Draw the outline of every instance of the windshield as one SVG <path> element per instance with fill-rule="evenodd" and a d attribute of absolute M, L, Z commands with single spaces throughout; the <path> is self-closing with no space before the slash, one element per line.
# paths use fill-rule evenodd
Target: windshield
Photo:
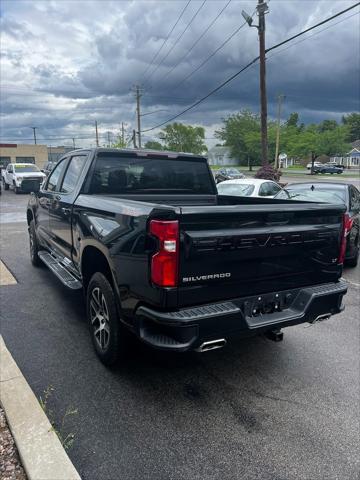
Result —
<path fill-rule="evenodd" d="M 25 173 L 34 172 L 38 172 L 40 171 L 36 165 L 24 165 L 16 164 L 18 165 L 14 165 L 15 171 L 17 173 Z"/>
<path fill-rule="evenodd" d="M 340 203 L 342 204 L 346 203 L 345 189 L 326 187 L 311 187 L 307 186 L 306 188 L 298 186 L 300 187 L 287 188 L 280 192 L 276 197 L 278 199 L 290 199 L 302 201 L 318 202 L 331 203 Z"/>
<path fill-rule="evenodd" d="M 168 158 L 156 158 L 122 157 L 117 154 L 104 152 L 99 154 L 96 160 L 95 167 L 90 187 L 90 193 L 113 194 L 152 194 L 157 193 L 166 194 L 179 194 L 183 193 L 194 194 L 215 194 L 213 183 L 206 161 L 185 158 L 180 160 Z"/>
<path fill-rule="evenodd" d="M 218 193 L 223 195 L 244 196 L 249 196 L 253 193 L 255 186 L 250 184 L 234 184 L 220 183 L 217 185 Z"/>
<path fill-rule="evenodd" d="M 236 175 L 240 174 L 240 171 L 234 168 L 231 168 L 227 170 L 227 173 L 230 174 Z"/>

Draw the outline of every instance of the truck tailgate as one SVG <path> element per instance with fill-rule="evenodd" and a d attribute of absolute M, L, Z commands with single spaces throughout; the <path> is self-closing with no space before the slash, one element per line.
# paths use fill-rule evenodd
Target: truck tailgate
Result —
<path fill-rule="evenodd" d="M 345 207 L 336 205 L 293 202 L 285 204 L 272 202 L 268 204 L 223 206 L 205 207 L 182 207 L 180 220 L 181 242 L 180 254 L 178 299 L 179 307 L 232 298 L 337 281 L 341 275 L 342 267 L 337 264 L 342 232 L 342 221 Z"/>

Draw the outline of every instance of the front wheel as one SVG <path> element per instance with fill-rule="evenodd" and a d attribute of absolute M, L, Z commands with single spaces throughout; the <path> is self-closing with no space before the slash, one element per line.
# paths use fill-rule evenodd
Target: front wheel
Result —
<path fill-rule="evenodd" d="M 36 235 L 35 224 L 34 220 L 33 219 L 30 223 L 29 228 L 29 234 L 30 252 L 30 256 L 31 262 L 35 267 L 41 266 L 42 263 L 38 254 L 39 252 L 39 247 Z"/>
<path fill-rule="evenodd" d="M 119 320 L 114 292 L 112 287 L 107 278 L 102 273 L 98 272 L 92 276 L 88 286 L 86 302 L 87 310 L 87 316 L 93 345 L 98 356 L 102 363 L 109 366 L 117 362 L 120 357 L 126 353 L 129 342 L 129 334 Z"/>
<path fill-rule="evenodd" d="M 4 179 L 3 182 L 4 190 L 9 190 L 9 186 L 5 181 Z"/>

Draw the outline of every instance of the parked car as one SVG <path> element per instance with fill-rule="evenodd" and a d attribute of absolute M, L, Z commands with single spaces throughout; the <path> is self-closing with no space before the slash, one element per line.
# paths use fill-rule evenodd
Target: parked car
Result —
<path fill-rule="evenodd" d="M 273 198 L 282 189 L 276 182 L 269 180 L 247 178 L 243 179 L 230 180 L 219 183 L 217 186 L 218 193 L 221 195 L 243 196 L 252 197 L 264 197 Z"/>
<path fill-rule="evenodd" d="M 333 166 L 339 168 L 341 168 L 343 171 L 345 167 L 343 164 L 339 164 L 334 162 L 328 162 L 323 165 L 328 166 Z"/>
<path fill-rule="evenodd" d="M 240 179 L 245 178 L 245 175 L 239 170 L 235 168 L 221 168 L 215 172 L 215 179 L 216 183 L 218 183 L 227 180 L 236 179 Z"/>
<path fill-rule="evenodd" d="M 3 185 L 5 190 L 8 190 L 11 186 L 14 190 L 15 193 L 24 192 L 30 192 L 34 190 L 36 191 L 39 190 L 40 185 L 43 181 L 45 177 L 45 174 L 41 172 L 37 166 L 33 164 L 21 163 L 9 163 L 6 169 L 2 170 L 2 179 Z"/>
<path fill-rule="evenodd" d="M 333 174 L 339 174 L 343 173 L 343 169 L 335 166 L 329 165 L 325 165 L 325 164 L 320 167 L 321 166 L 314 167 L 313 172 L 313 173 L 318 174 L 328 174 L 326 173 Z"/>
<path fill-rule="evenodd" d="M 314 163 L 314 167 L 322 167 L 323 165 L 324 164 L 318 161 L 315 161 Z M 312 162 L 309 162 L 306 167 L 309 171 L 310 170 L 312 166 Z"/>
<path fill-rule="evenodd" d="M 344 219 L 344 226 L 346 230 L 346 242 L 345 261 L 348 266 L 354 267 L 358 264 L 360 247 L 360 192 L 354 185 L 350 184 L 321 182 L 322 183 L 306 183 L 288 184 L 285 189 L 276 196 L 276 199 L 289 199 L 305 201 L 336 203 L 343 204 L 347 207 Z"/>
<path fill-rule="evenodd" d="M 341 279 L 345 236 L 341 234 L 345 206 L 321 204 L 296 204 L 291 201 L 217 195 L 216 186 L 206 158 L 184 153 L 98 148 L 67 153 L 57 164 L 40 190 L 30 196 L 27 209 L 31 260 L 34 265 L 45 263 L 64 285 L 71 289 L 83 289 L 86 297 L 87 316 L 94 348 L 101 361 L 108 365 L 114 363 L 129 345 L 128 335 L 132 334 L 154 348 L 178 352 L 192 350 L 202 352 L 222 347 L 234 337 L 246 337 L 262 333 L 276 341 L 283 339 L 280 328 L 330 317 L 342 310 L 342 298 L 348 289 Z"/>

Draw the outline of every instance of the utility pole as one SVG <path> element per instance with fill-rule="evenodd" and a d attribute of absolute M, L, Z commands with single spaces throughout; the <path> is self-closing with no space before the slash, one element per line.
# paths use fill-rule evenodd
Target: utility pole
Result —
<path fill-rule="evenodd" d="M 95 126 L 96 142 L 96 146 L 99 147 L 99 141 L 98 132 L 98 128 L 97 121 L 95 121 Z"/>
<path fill-rule="evenodd" d="M 109 149 L 111 145 L 110 138 L 110 133 L 112 132 L 108 131 L 107 133 L 108 145 Z"/>
<path fill-rule="evenodd" d="M 73 144 L 73 148 L 75 149 L 76 148 L 75 143 L 75 138 L 74 137 L 72 138 Z"/>
<path fill-rule="evenodd" d="M 37 127 L 30 127 L 33 129 L 34 143 L 35 144 L 37 144 L 36 133 L 36 131 Z"/>
<path fill-rule="evenodd" d="M 141 89 L 139 85 L 135 85 L 134 88 L 136 100 L 136 105 L 137 105 L 136 109 L 137 115 L 137 123 L 138 147 L 141 148 L 141 118 L 140 103 L 140 99 L 142 95 Z"/>
<path fill-rule="evenodd" d="M 277 124 L 277 128 L 276 145 L 275 158 L 274 167 L 276 170 L 279 166 L 279 162 L 278 160 L 279 154 L 280 133 L 281 112 L 282 104 L 282 103 L 285 98 L 285 95 L 281 94 L 279 94 L 277 98 L 278 98 L 278 105 Z"/>
<path fill-rule="evenodd" d="M 258 29 L 259 44 L 260 76 L 260 96 L 261 118 L 261 141 L 262 163 L 263 166 L 268 165 L 268 149 L 267 126 L 267 104 L 266 81 L 266 64 L 265 33 L 265 15 L 268 11 L 268 7 L 264 0 L 258 0 L 257 10 L 259 21 L 259 25 L 253 25 L 253 18 L 243 10 L 242 15 L 250 27 L 254 27 Z"/>
<path fill-rule="evenodd" d="M 126 144 L 125 143 L 125 137 L 124 122 L 121 122 L 121 135 L 122 145 Z"/>
<path fill-rule="evenodd" d="M 259 55 L 260 59 L 260 94 L 261 116 L 261 140 L 262 162 L 263 166 L 268 164 L 268 148 L 267 125 L 267 104 L 266 81 L 266 67 L 265 44 L 265 15 L 268 11 L 267 4 L 262 0 L 258 0 L 257 10 L 259 19 L 258 33 L 259 39 L 259 47 L 260 51 Z"/>
<path fill-rule="evenodd" d="M 136 141 L 136 132 L 134 128 L 132 137 L 133 143 L 133 147 L 136 148 L 137 148 Z"/>

